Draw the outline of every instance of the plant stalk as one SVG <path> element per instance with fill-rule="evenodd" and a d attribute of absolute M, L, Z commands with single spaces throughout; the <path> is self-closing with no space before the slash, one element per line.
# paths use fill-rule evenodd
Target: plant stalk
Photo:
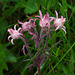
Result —
<path fill-rule="evenodd" d="M 29 54 L 32 59 L 32 57 L 31 53 L 28 47 L 26 47 Z M 26 42 L 24 38 L 22 37 L 20 37 L 23 41 L 25 44 L 26 46 Z"/>
<path fill-rule="evenodd" d="M 41 75 L 40 68 L 38 65 L 38 75 Z"/>

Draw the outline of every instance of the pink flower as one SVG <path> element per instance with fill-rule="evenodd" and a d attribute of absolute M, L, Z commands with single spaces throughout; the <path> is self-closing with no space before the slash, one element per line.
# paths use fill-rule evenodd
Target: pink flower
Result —
<path fill-rule="evenodd" d="M 40 10 L 39 11 L 40 16 L 36 16 L 34 17 L 39 17 L 40 19 L 40 23 L 38 24 L 42 27 L 46 27 L 50 28 L 50 24 L 49 15 L 48 13 L 43 16 L 45 17 L 42 17 L 42 14 Z"/>
<path fill-rule="evenodd" d="M 34 19 L 31 19 L 27 22 L 25 22 L 23 23 L 18 20 L 18 23 L 21 24 L 22 24 L 22 29 L 26 31 L 30 30 L 32 26 L 33 27 L 36 27 L 35 22 L 36 21 L 35 19 L 33 23 L 32 20 Z"/>
<path fill-rule="evenodd" d="M 54 21 L 54 27 L 56 28 L 55 31 L 59 29 L 62 29 L 65 33 L 66 35 L 66 29 L 64 25 L 64 23 L 67 21 L 64 19 L 67 19 L 62 16 L 60 17 L 62 18 L 58 18 L 58 14 L 56 10 L 55 12 L 56 14 L 56 18 L 52 17 L 49 17 L 55 20 Z"/>
<path fill-rule="evenodd" d="M 22 36 L 22 34 L 18 32 L 22 29 L 20 27 L 17 31 L 16 28 L 16 24 L 14 27 L 14 30 L 11 28 L 8 29 L 8 31 L 10 35 L 9 37 L 8 35 L 8 40 L 11 41 L 11 42 L 14 46 L 13 40 L 15 39 L 18 39 L 21 34 Z M 9 39 L 12 38 L 11 40 Z"/>

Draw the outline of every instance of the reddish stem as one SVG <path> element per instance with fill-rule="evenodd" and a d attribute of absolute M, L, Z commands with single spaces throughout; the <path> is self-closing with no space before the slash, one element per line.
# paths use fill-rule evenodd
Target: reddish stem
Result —
<path fill-rule="evenodd" d="M 40 68 L 39 66 L 38 69 L 38 75 L 41 75 Z"/>

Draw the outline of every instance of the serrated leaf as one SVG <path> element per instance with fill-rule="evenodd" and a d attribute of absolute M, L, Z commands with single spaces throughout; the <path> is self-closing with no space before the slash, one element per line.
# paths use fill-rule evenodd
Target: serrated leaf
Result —
<path fill-rule="evenodd" d="M 37 11 L 38 9 L 36 6 L 36 0 L 28 0 L 26 7 L 24 11 L 26 14 L 31 14 Z"/>
<path fill-rule="evenodd" d="M 8 70 L 7 63 L 6 65 L 5 59 L 5 55 L 3 47 L 3 46 L 0 42 L 0 75 L 3 75 L 3 70 L 5 70 L 3 69 Z"/>

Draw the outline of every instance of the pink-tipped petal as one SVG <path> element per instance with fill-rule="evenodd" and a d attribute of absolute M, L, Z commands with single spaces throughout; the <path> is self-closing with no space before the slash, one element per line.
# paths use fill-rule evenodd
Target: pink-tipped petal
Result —
<path fill-rule="evenodd" d="M 55 9 L 56 17 L 57 18 L 58 18 L 58 14 L 56 10 Z"/>
<path fill-rule="evenodd" d="M 18 25 L 14 25 L 14 30 L 16 30 L 16 26 Z"/>
<path fill-rule="evenodd" d="M 21 26 L 18 30 L 18 33 L 21 29 Z"/>
<path fill-rule="evenodd" d="M 41 17 L 39 16 L 34 16 L 37 17 Z"/>
<path fill-rule="evenodd" d="M 30 18 L 29 23 L 33 20 L 35 19 Z"/>
<path fill-rule="evenodd" d="M 47 14 L 48 15 L 49 15 L 48 11 Z"/>
<path fill-rule="evenodd" d="M 50 21 L 50 22 L 54 20 L 56 18 L 52 18 Z"/>
<path fill-rule="evenodd" d="M 19 25 L 20 24 L 24 24 L 23 23 L 18 20 Z"/>
<path fill-rule="evenodd" d="M 10 40 L 11 36 L 10 35 L 8 38 L 9 41 L 12 41 Z"/>
<path fill-rule="evenodd" d="M 11 39 L 11 42 L 14 46 L 13 40 L 14 39 Z"/>
<path fill-rule="evenodd" d="M 59 29 L 59 25 L 55 30 L 55 31 Z"/>
<path fill-rule="evenodd" d="M 34 35 L 35 34 L 30 31 L 28 31 L 30 35 Z"/>
<path fill-rule="evenodd" d="M 64 28 L 60 28 L 65 32 L 65 36 L 66 34 L 66 30 Z"/>
<path fill-rule="evenodd" d="M 39 9 L 40 18 L 42 18 L 42 14 L 40 10 Z"/>
<path fill-rule="evenodd" d="M 23 29 L 22 27 L 20 33 L 24 30 Z"/>
<path fill-rule="evenodd" d="M 63 27 L 65 29 L 66 29 L 64 25 Z"/>

